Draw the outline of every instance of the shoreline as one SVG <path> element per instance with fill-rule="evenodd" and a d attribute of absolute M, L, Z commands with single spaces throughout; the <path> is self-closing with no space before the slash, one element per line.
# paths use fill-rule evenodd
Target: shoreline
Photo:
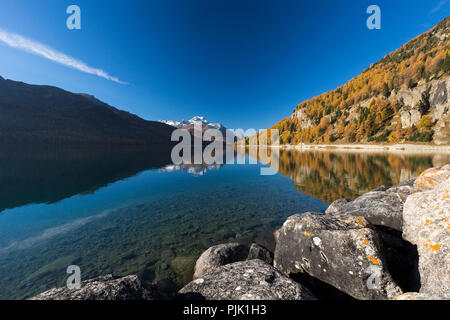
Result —
<path fill-rule="evenodd" d="M 363 152 L 369 150 L 375 152 L 412 152 L 416 153 L 429 152 L 437 153 L 450 154 L 450 145 L 424 145 L 406 144 L 384 145 L 360 144 L 299 144 L 297 145 L 280 145 L 279 148 L 285 149 L 308 150 L 333 151 L 358 151 Z"/>

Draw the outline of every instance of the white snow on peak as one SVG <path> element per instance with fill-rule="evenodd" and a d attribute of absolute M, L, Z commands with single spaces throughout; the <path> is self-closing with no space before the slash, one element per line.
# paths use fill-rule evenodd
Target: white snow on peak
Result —
<path fill-rule="evenodd" d="M 206 120 L 204 116 L 196 116 L 189 120 L 176 121 L 170 120 L 159 120 L 159 122 L 163 123 L 179 128 L 190 125 L 200 124 L 203 126 L 207 126 L 212 128 L 221 129 L 223 126 L 219 123 L 212 123 L 207 120 Z"/>

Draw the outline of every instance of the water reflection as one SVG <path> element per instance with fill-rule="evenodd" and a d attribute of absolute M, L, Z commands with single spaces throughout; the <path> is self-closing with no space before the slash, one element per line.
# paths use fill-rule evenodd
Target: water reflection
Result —
<path fill-rule="evenodd" d="M 158 171 L 162 172 L 185 171 L 194 176 L 203 176 L 207 172 L 211 170 L 218 169 L 219 169 L 224 165 L 222 164 L 214 164 L 210 165 L 204 164 L 188 164 L 176 165 L 172 164 L 164 167 Z"/>
<path fill-rule="evenodd" d="M 394 185 L 417 176 L 423 171 L 431 167 L 450 163 L 450 154 L 432 154 L 399 152 L 395 153 L 375 152 L 323 151 L 302 151 L 291 149 L 289 150 L 280 150 L 279 172 L 291 179 L 297 189 L 308 195 L 330 203 L 335 200 L 343 197 L 353 199 L 364 193 L 382 185 Z"/>
<path fill-rule="evenodd" d="M 3 210 L 35 203 L 54 203 L 77 194 L 89 194 L 111 183 L 130 177 L 144 170 L 163 167 L 171 163 L 169 149 L 153 149 L 126 147 L 117 147 L 111 148 L 95 146 L 63 147 L 37 146 L 27 147 L 0 146 L 0 214 Z"/>

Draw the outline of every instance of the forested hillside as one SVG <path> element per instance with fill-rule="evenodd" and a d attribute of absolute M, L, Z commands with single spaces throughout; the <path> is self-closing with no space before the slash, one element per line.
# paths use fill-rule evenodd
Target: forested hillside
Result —
<path fill-rule="evenodd" d="M 450 144 L 450 124 L 449 109 L 450 79 L 449 75 L 450 67 L 450 17 L 447 17 L 432 29 L 410 41 L 399 49 L 387 55 L 341 87 L 301 103 L 296 107 L 292 115 L 275 124 L 272 128 L 280 129 L 281 144 L 317 143 L 390 142 L 394 143 L 405 142 L 433 142 L 437 144 Z"/>

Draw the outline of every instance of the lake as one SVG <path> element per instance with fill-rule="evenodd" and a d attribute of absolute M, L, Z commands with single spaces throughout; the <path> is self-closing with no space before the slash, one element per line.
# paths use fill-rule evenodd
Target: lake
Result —
<path fill-rule="evenodd" d="M 330 202 L 343 197 L 353 199 L 365 192 L 382 185 L 392 185 L 415 176 L 429 167 L 450 163 L 450 154 L 375 153 L 355 152 L 282 150 L 280 154 L 279 174 L 260 176 L 260 169 L 264 164 L 241 164 L 174 166 L 170 160 L 170 150 L 142 150 L 135 148 L 98 148 L 82 146 L 70 148 L 21 148 L 3 147 L 0 151 L 0 299 L 23 299 L 54 287 L 64 285 L 67 278 L 66 270 L 69 265 L 80 265 L 83 280 L 106 274 L 122 275 L 139 274 L 147 283 L 155 283 L 162 287 L 179 287 L 191 280 L 193 267 L 198 256 L 207 248 L 218 243 L 237 241 L 244 243 L 256 242 L 273 250 L 274 244 L 273 233 L 290 215 L 307 211 L 324 212 Z"/>

